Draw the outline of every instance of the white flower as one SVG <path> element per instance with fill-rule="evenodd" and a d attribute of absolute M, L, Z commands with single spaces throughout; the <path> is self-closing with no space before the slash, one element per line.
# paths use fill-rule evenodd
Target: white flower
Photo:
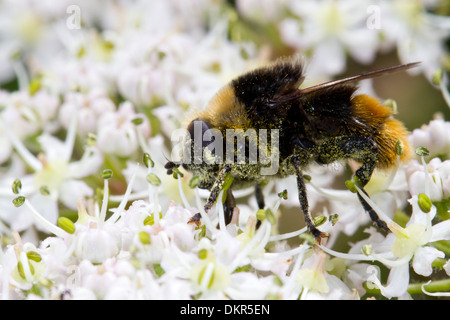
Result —
<path fill-rule="evenodd" d="M 98 91 L 97 93 L 94 88 L 91 93 L 83 94 L 78 92 L 74 93 L 72 92 L 66 95 L 64 101 L 59 110 L 59 120 L 63 127 L 68 128 L 75 111 L 79 118 L 78 123 L 77 134 L 84 136 L 88 133 L 93 133 L 97 132 L 98 121 L 102 114 L 116 111 L 115 110 L 115 105 L 105 93 Z"/>
<path fill-rule="evenodd" d="M 144 121 L 138 126 L 143 127 L 144 135 L 149 135 L 150 131 L 148 120 L 140 114 L 135 113 L 133 105 L 129 102 L 120 104 L 118 112 L 105 112 L 100 118 L 97 125 L 97 143 L 101 151 L 108 154 L 113 154 L 126 157 L 137 151 L 139 144 L 138 137 L 136 131 L 135 124 L 131 121 L 140 118 Z"/>
<path fill-rule="evenodd" d="M 55 126 L 52 121 L 56 115 L 59 105 L 59 101 L 55 96 L 51 95 L 45 91 L 41 90 L 32 95 L 25 91 L 20 91 L 13 93 L 7 93 L 0 90 L 0 105 L 4 107 L 1 114 L 2 122 L 8 125 L 0 125 L 2 133 L 4 148 L 11 150 L 12 143 L 6 139 L 8 137 L 7 130 L 12 130 L 15 135 L 22 141 L 42 130 L 49 132 L 55 131 Z M 5 158 L 11 154 L 5 153 L 3 157 Z"/>
<path fill-rule="evenodd" d="M 342 72 L 346 64 L 346 57 L 345 50 L 348 50 L 351 56 L 360 62 L 366 64 L 372 61 L 378 48 L 378 30 L 368 28 L 366 22 L 368 18 L 367 9 L 370 3 L 366 1 L 325 1 L 304 1 L 300 2 L 292 1 L 288 2 L 289 7 L 298 19 L 287 18 L 279 25 L 282 38 L 287 44 L 304 51 L 311 50 L 312 53 L 308 63 L 308 72 L 317 76 L 326 75 L 334 75 Z"/>
<path fill-rule="evenodd" d="M 263 1 L 247 0 L 238 0 L 236 3 L 236 7 L 240 14 L 247 18 L 258 21 L 274 21 L 281 16 L 282 11 L 285 0 L 275 2 L 270 0 Z"/>
<path fill-rule="evenodd" d="M 19 234 L 15 236 L 17 243 L 9 246 L 5 253 L 1 252 L 1 259 L 3 267 L 2 270 L 2 278 L 3 286 L 11 285 L 22 290 L 27 290 L 31 289 L 32 285 L 41 279 L 44 275 L 46 271 L 46 266 L 37 248 L 32 243 L 22 243 Z M 8 294 L 5 288 L 3 293 Z"/>
<path fill-rule="evenodd" d="M 119 227 L 112 224 L 108 224 L 100 226 L 97 225 L 93 222 L 89 222 L 88 225 L 83 228 L 81 224 L 76 224 L 76 232 L 74 241 L 76 241 L 74 254 L 81 260 L 87 260 L 93 263 L 100 263 L 111 257 L 115 257 L 119 252 L 121 244 L 120 230 Z"/>
<path fill-rule="evenodd" d="M 410 135 L 410 140 L 412 144 L 413 148 L 424 147 L 430 152 L 430 156 L 433 157 L 439 156 L 447 158 L 450 157 L 450 123 L 441 118 L 437 118 L 429 122 L 429 124 L 424 125 L 417 129 L 414 129 Z"/>
<path fill-rule="evenodd" d="M 432 161 L 412 162 L 391 172 L 375 172 L 365 188 L 372 198 L 367 200 L 393 232 L 386 237 L 373 228 L 363 241 L 357 231 L 370 221 L 356 195 L 347 190 L 331 190 L 347 172 L 344 166 L 312 166 L 306 169 L 309 206 L 315 216 L 320 211 L 326 222 L 318 228 L 331 236 L 323 243 L 310 247 L 308 236 L 295 239 L 307 231 L 307 227 L 279 234 L 285 206 L 300 207 L 295 177 L 271 182 L 263 188 L 266 210 L 259 210 L 252 189 L 233 190 L 237 203 L 231 224 L 225 225 L 222 192 L 211 210 L 204 212 L 204 205 L 210 191 L 189 188 L 190 173 L 176 179 L 163 167 L 172 156 L 167 145 L 174 130 L 182 126 L 184 117 L 204 107 L 218 89 L 243 72 L 295 50 L 306 56 L 305 65 L 311 81 L 326 79 L 343 72 L 348 58 L 368 65 L 379 51 L 396 49 L 402 62 L 420 59 L 427 75 L 442 62 L 449 25 L 447 18 L 430 14 L 429 5 L 437 5 L 437 0 L 392 1 L 346 0 L 265 1 L 239 0 L 232 7 L 226 1 L 206 0 L 111 1 L 63 0 L 53 5 L 50 1 L 6 0 L 0 3 L 0 86 L 0 124 L 0 297 L 5 299 L 356 299 L 378 286 L 385 297 L 409 298 L 411 271 L 435 281 L 435 265 L 450 274 L 445 247 L 450 235 L 450 220 L 444 220 L 446 205 L 450 196 L 449 133 L 448 122 L 437 118 L 411 134 L 412 146 L 429 148 Z M 412 216 L 404 228 L 393 222 L 406 220 L 411 196 Z M 348 238 L 352 247 L 348 253 L 337 253 L 331 248 L 345 246 Z M 113 180 L 106 170 L 98 180 L 100 166 L 114 170 Z M 276 32 L 259 36 L 253 26 Z M 380 274 L 390 268 L 387 284 L 381 281 Z M 103 181 L 103 198 L 100 205 L 98 186 Z M 287 189 L 288 200 L 277 194 Z M 191 221 L 200 212 L 201 220 Z M 339 214 L 337 225 L 332 214 Z M 439 86 L 445 88 L 445 76 Z M 143 152 L 146 167 L 141 165 Z M 75 211 L 79 218 L 72 222 Z M 127 184 L 124 194 L 119 191 Z"/>
<path fill-rule="evenodd" d="M 445 254 L 435 248 L 429 246 L 430 243 L 441 240 L 450 240 L 450 219 L 433 225 L 431 223 L 436 213 L 436 209 L 433 205 L 430 212 L 425 213 L 420 209 L 417 196 L 414 196 L 410 201 L 413 208 L 413 212 L 410 220 L 405 228 L 403 228 L 393 222 L 388 225 L 392 232 L 380 246 L 391 246 L 390 258 L 394 258 L 389 276 L 387 285 L 383 286 L 377 277 L 374 282 L 378 286 L 385 297 L 398 297 L 405 294 L 409 281 L 409 261 L 412 260 L 412 265 L 415 272 L 423 276 L 430 276 L 432 271 L 431 264 L 437 257 L 444 258 Z M 397 262 L 395 258 L 398 258 Z"/>
<path fill-rule="evenodd" d="M 100 165 L 103 160 L 102 156 L 96 147 L 86 147 L 85 153 L 80 160 L 71 162 L 71 158 L 76 131 L 76 118 L 74 118 L 67 134 L 65 143 L 48 134 L 43 134 L 37 139 L 40 143 L 43 153 L 37 158 L 29 152 L 19 139 L 12 132 L 8 132 L 9 138 L 16 150 L 20 153 L 27 163 L 34 171 L 31 175 L 27 175 L 21 178 L 26 187 L 22 190 L 22 194 L 28 197 L 33 204 L 38 208 L 38 211 L 43 212 L 45 216 L 51 223 L 55 223 L 58 215 L 57 203 L 60 201 L 66 206 L 73 209 L 77 208 L 77 202 L 79 198 L 83 198 L 87 196 L 92 196 L 93 192 L 91 188 L 81 179 L 92 174 L 97 171 Z M 13 207 L 9 207 L 9 211 L 3 212 L 3 217 L 8 219 L 8 214 L 12 224 L 17 219 L 9 214 L 10 210 L 23 216 L 16 221 L 22 220 L 21 224 L 16 226 L 19 231 L 29 227 L 33 221 L 23 208 L 17 210 Z M 8 199 L 13 195 L 10 193 L 6 195 Z"/>
<path fill-rule="evenodd" d="M 434 158 L 427 164 L 420 165 L 417 161 L 413 161 L 408 167 L 406 171 L 408 180 L 409 190 L 412 195 L 417 195 L 424 192 L 432 201 L 439 201 L 447 199 L 450 197 L 450 161 L 448 160 L 443 162 L 438 158 Z"/>
<path fill-rule="evenodd" d="M 428 14 L 426 8 L 422 2 L 417 0 L 413 1 L 406 0 L 388 1 L 379 1 L 380 11 L 382 15 L 382 24 L 381 28 L 385 42 L 389 43 L 393 42 L 397 50 L 399 58 L 402 63 L 407 63 L 420 60 L 423 71 L 430 80 L 435 70 L 440 67 L 440 63 L 445 55 L 444 42 L 448 34 L 448 30 L 444 26 L 440 26 L 440 17 Z"/>

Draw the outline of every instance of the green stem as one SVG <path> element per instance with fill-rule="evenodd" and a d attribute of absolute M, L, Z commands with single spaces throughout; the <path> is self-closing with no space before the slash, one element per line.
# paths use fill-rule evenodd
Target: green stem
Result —
<path fill-rule="evenodd" d="M 446 279 L 442 280 L 437 280 L 432 282 L 425 286 L 423 287 L 427 290 L 426 291 L 431 293 L 436 292 L 450 292 L 450 279 Z M 408 293 L 412 295 L 417 294 L 423 294 L 422 287 L 425 283 L 418 283 L 416 284 L 410 284 L 408 287 Z"/>
<path fill-rule="evenodd" d="M 425 290 L 430 293 L 441 292 L 450 292 L 450 279 L 446 279 L 442 280 L 437 280 L 425 285 L 427 282 L 421 283 L 410 284 L 408 287 L 407 292 L 412 295 L 419 294 L 425 294 L 422 290 L 422 286 L 424 286 Z M 375 286 L 367 283 L 363 283 L 363 286 L 366 291 L 366 294 L 373 295 L 380 295 L 381 291 Z"/>
<path fill-rule="evenodd" d="M 448 240 L 439 240 L 441 241 L 436 241 L 430 244 L 434 247 L 439 250 L 443 252 L 448 256 L 450 256 L 450 241 Z"/>

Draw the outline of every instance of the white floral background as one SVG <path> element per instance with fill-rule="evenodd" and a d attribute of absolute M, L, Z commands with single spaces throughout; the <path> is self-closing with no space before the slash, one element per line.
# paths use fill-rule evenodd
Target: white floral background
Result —
<path fill-rule="evenodd" d="M 60 1 L 0 0 L 0 298 L 5 299 L 395 299 L 441 299 L 450 296 L 450 137 L 448 77 L 449 66 L 450 4 L 449 0 L 244 0 Z M 373 206 L 393 231 L 386 235 L 374 229 L 356 197 L 343 183 L 351 177 L 351 167 L 344 164 L 327 167 L 312 166 L 307 172 L 312 180 L 307 184 L 311 209 L 330 237 L 321 245 L 316 245 L 303 227 L 293 178 L 274 182 L 265 187 L 266 210 L 258 210 L 254 197 L 248 191 L 237 192 L 239 219 L 225 227 L 221 205 L 206 214 L 202 208 L 207 193 L 195 187 L 188 172 L 173 177 L 162 168 L 170 156 L 170 133 L 184 125 L 184 115 L 205 106 L 218 89 L 241 73 L 266 64 L 283 55 L 302 55 L 308 70 L 305 86 L 394 64 L 421 61 L 420 68 L 388 77 L 376 86 L 371 80 L 361 83 L 361 89 L 398 108 L 398 116 L 408 126 L 412 148 L 418 148 L 416 158 L 387 173 L 376 173 L 367 187 Z M 189 219 L 199 210 L 202 214 L 202 225 L 188 224 Z M 277 195 L 286 188 L 288 199 Z M 255 229 L 257 218 L 263 222 Z"/>

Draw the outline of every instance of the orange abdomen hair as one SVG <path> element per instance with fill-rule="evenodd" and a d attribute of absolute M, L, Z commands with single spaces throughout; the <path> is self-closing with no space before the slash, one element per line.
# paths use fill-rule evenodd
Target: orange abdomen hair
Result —
<path fill-rule="evenodd" d="M 400 121 L 393 118 L 394 113 L 393 110 L 385 106 L 378 100 L 367 95 L 358 95 L 351 99 L 353 108 L 354 116 L 358 121 L 363 123 L 367 126 L 362 127 L 359 133 L 363 135 L 368 134 L 367 129 L 371 130 L 370 134 L 374 139 L 378 146 L 378 160 L 377 167 L 381 169 L 386 169 L 393 166 L 397 166 L 399 157 L 401 161 L 405 161 L 411 158 L 411 148 L 408 141 L 408 131 Z M 399 139 L 403 144 L 403 154 L 399 156 L 394 149 Z"/>

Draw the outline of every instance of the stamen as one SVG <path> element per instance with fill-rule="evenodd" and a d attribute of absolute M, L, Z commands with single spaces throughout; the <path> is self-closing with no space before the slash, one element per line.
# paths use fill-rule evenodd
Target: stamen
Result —
<path fill-rule="evenodd" d="M 136 131 L 139 145 L 144 153 L 145 154 L 150 154 L 150 149 L 148 145 L 145 140 L 145 138 L 142 132 L 141 126 L 137 125 L 136 126 Z"/>
<path fill-rule="evenodd" d="M 304 244 L 302 246 L 301 244 L 299 251 L 298 256 L 297 258 L 290 274 L 285 285 L 286 289 L 286 290 L 289 294 L 290 292 L 294 286 L 298 272 L 303 262 L 304 255 L 307 250 L 309 246 Z"/>
<path fill-rule="evenodd" d="M 199 193 L 198 188 L 195 188 L 194 191 L 197 207 L 199 210 L 201 217 L 203 223 L 210 232 L 213 233 L 215 230 L 210 219 L 206 212 L 205 212 L 201 202 L 202 201 L 200 196 Z"/>
<path fill-rule="evenodd" d="M 19 86 L 19 90 L 23 92 L 28 92 L 29 88 L 29 83 L 30 83 L 28 75 L 26 70 L 22 63 L 16 58 L 17 59 L 13 59 L 12 66 L 17 77 Z"/>
<path fill-rule="evenodd" d="M 42 170 L 43 165 L 42 164 L 37 157 L 32 154 L 25 146 L 22 142 L 14 133 L 10 127 L 5 123 L 0 116 L 0 125 L 4 126 L 4 131 L 8 137 L 17 152 L 23 159 L 35 172 Z"/>
<path fill-rule="evenodd" d="M 131 177 L 129 182 L 125 193 L 119 205 L 112 216 L 106 221 L 109 223 L 115 223 L 120 217 L 127 203 L 128 203 L 134 181 L 138 170 L 139 164 L 137 164 L 132 176 Z"/>
<path fill-rule="evenodd" d="M 110 179 L 104 179 L 104 186 L 102 204 L 99 219 L 99 224 L 100 226 L 105 222 L 107 210 L 108 203 L 109 189 L 109 185 L 108 180 Z"/>
<path fill-rule="evenodd" d="M 351 254 L 338 252 L 319 244 L 316 245 L 323 250 L 325 252 L 333 256 L 340 258 L 352 260 L 365 261 L 374 261 L 375 259 L 371 256 L 367 256 L 364 254 Z"/>
<path fill-rule="evenodd" d="M 32 214 L 32 215 L 36 221 L 38 223 L 45 229 L 57 236 L 63 239 L 67 237 L 68 233 L 67 233 L 62 229 L 53 224 L 43 217 L 31 204 L 26 198 L 24 203 L 30 210 Z"/>
<path fill-rule="evenodd" d="M 355 201 L 355 198 L 353 194 L 347 190 L 336 190 L 327 188 L 323 188 L 316 185 L 311 181 L 309 184 L 319 193 L 325 197 L 331 200 L 346 201 Z"/>
<path fill-rule="evenodd" d="M 397 156 L 396 164 L 392 170 L 391 171 L 389 175 L 389 176 L 385 182 L 383 186 L 383 190 L 387 190 L 394 180 L 395 177 L 397 173 L 399 167 L 401 163 L 399 156 Z"/>
<path fill-rule="evenodd" d="M 266 229 L 269 228 L 269 235 L 270 233 L 270 223 L 266 220 L 264 220 L 256 233 L 253 237 L 237 255 L 232 263 L 230 263 L 230 270 L 235 270 L 239 265 L 244 257 L 246 257 L 249 252 L 254 249 L 255 245 L 263 239 L 261 238 L 265 238 Z M 263 236 L 260 235 L 262 234 Z"/>
<path fill-rule="evenodd" d="M 220 191 L 216 205 L 218 209 L 219 221 L 219 227 L 221 231 L 226 230 L 226 227 L 224 213 L 224 209 L 222 204 L 222 200 L 224 191 L 225 190 Z"/>
<path fill-rule="evenodd" d="M 178 174 L 177 181 L 178 179 L 178 184 L 179 192 L 183 202 L 184 206 L 186 209 L 191 207 L 184 193 L 182 186 L 182 180 L 181 182 L 182 177 L 179 175 Z"/>
<path fill-rule="evenodd" d="M 390 217 L 385 214 L 383 210 L 376 205 L 357 185 L 355 182 L 355 186 L 358 192 L 358 193 L 370 206 L 378 215 L 381 219 L 385 221 L 388 225 L 388 227 L 390 223 L 395 223 Z"/>
<path fill-rule="evenodd" d="M 406 263 L 408 263 L 411 258 L 411 256 L 404 257 L 400 259 L 394 260 L 390 260 L 380 255 L 373 253 L 369 255 L 361 254 L 350 254 L 338 252 L 331 249 L 323 246 L 317 243 L 317 246 L 327 253 L 331 255 L 336 257 L 350 260 L 365 261 L 373 261 L 377 260 L 387 266 L 394 267 L 403 265 Z"/>
<path fill-rule="evenodd" d="M 295 237 L 307 231 L 307 227 L 305 227 L 296 231 L 291 232 L 278 235 L 274 235 L 270 237 L 268 241 L 270 242 L 275 241 L 283 240 Z"/>
<path fill-rule="evenodd" d="M 71 116 L 71 120 L 68 127 L 66 135 L 66 139 L 64 145 L 64 154 L 61 155 L 61 159 L 65 162 L 69 162 L 71 158 L 73 151 L 75 141 L 76 137 L 78 118 L 78 108 L 75 108 L 74 114 L 72 115 Z"/>
<path fill-rule="evenodd" d="M 270 222 L 266 224 L 265 232 L 262 235 L 262 237 L 259 241 L 259 243 L 258 246 L 253 250 L 257 252 L 263 250 L 267 244 L 270 236 L 272 224 Z"/>
<path fill-rule="evenodd" d="M 447 76 L 444 71 L 443 76 L 443 77 L 440 82 L 439 85 L 441 91 L 444 99 L 450 109 L 450 93 L 447 88 Z"/>

